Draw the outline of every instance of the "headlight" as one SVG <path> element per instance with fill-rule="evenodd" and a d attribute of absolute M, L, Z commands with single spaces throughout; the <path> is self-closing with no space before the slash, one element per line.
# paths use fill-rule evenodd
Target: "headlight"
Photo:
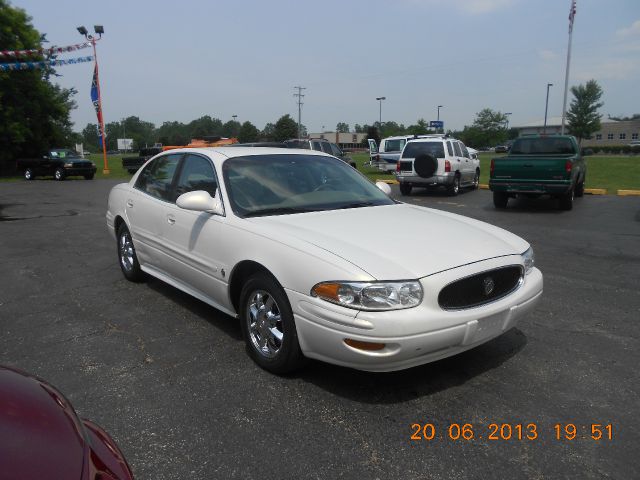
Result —
<path fill-rule="evenodd" d="M 70 168 L 73 167 L 73 163 L 69 162 L 68 163 L 64 163 L 64 167 L 66 168 Z"/>
<path fill-rule="evenodd" d="M 535 263 L 533 250 L 531 247 L 521 255 L 524 264 L 525 274 L 528 274 L 533 268 Z"/>
<path fill-rule="evenodd" d="M 415 307 L 421 303 L 423 296 L 422 285 L 417 281 L 400 281 L 398 282 L 323 282 L 316 285 L 311 289 L 311 295 L 345 307 L 361 310 L 391 310 Z"/>

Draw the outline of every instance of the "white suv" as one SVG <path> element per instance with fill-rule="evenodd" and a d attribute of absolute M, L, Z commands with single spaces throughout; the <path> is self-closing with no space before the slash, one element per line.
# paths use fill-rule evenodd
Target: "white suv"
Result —
<path fill-rule="evenodd" d="M 461 187 L 467 186 L 477 189 L 479 184 L 480 172 L 479 158 L 473 158 L 463 143 L 446 135 L 433 135 L 413 139 L 406 143 L 396 167 L 396 177 L 400 185 L 400 190 L 403 195 L 409 195 L 413 187 L 426 187 L 445 186 L 451 195 L 457 195 Z"/>

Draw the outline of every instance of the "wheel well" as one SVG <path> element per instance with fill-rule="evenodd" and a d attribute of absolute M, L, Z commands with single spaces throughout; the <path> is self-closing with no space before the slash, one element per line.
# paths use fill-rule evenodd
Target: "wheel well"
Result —
<path fill-rule="evenodd" d="M 123 217 L 117 216 L 116 217 L 114 220 L 114 231 L 116 234 L 117 236 L 118 228 L 119 230 L 121 224 L 124 223 Z"/>
<path fill-rule="evenodd" d="M 229 293 L 230 299 L 236 311 L 238 311 L 241 291 L 244 284 L 249 277 L 259 272 L 263 272 L 271 276 L 275 279 L 275 276 L 265 267 L 256 261 L 245 260 L 236 265 L 232 271 L 229 280 Z"/>

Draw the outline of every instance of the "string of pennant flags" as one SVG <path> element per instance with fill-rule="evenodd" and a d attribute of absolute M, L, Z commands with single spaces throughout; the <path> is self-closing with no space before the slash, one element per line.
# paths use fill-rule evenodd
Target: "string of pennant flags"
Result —
<path fill-rule="evenodd" d="M 70 59 L 61 59 L 27 62 L 5 63 L 0 63 L 0 71 L 34 70 L 48 67 L 61 66 L 82 63 L 90 62 L 94 60 L 94 56 L 86 56 Z"/>
<path fill-rule="evenodd" d="M 47 49 L 10 50 L 4 50 L 0 51 L 0 60 L 7 60 L 17 59 L 25 57 L 47 56 L 71 52 L 87 48 L 91 46 L 91 42 L 83 42 L 85 43 L 71 45 L 62 47 L 54 47 Z"/>

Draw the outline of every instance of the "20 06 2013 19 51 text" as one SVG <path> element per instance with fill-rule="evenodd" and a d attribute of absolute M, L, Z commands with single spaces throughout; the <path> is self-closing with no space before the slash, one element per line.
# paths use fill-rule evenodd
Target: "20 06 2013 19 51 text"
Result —
<path fill-rule="evenodd" d="M 451 423 L 445 426 L 438 427 L 433 423 L 413 423 L 410 427 L 410 441 L 430 441 L 439 440 L 464 441 L 482 440 L 493 441 L 535 441 L 543 437 L 549 438 L 560 441 L 589 440 L 594 441 L 612 441 L 614 437 L 613 427 L 612 423 L 592 423 L 584 425 L 572 423 L 557 423 L 547 428 L 541 427 L 535 422 L 527 423 L 491 423 L 487 425 L 478 425 L 470 423 Z"/>

